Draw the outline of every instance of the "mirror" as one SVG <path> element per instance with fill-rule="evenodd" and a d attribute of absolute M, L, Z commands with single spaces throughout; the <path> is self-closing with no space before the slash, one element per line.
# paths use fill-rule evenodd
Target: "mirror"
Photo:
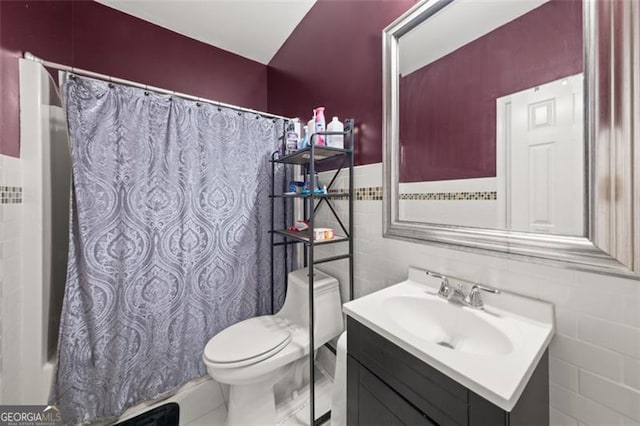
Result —
<path fill-rule="evenodd" d="M 583 115 L 582 4 L 577 1 L 537 1 L 483 2 L 458 1 L 452 3 L 399 38 L 399 209 L 400 220 L 583 236 L 585 204 Z M 453 26 L 455 21 L 456 37 L 445 38 L 437 36 Z"/>
<path fill-rule="evenodd" d="M 632 189 L 639 178 L 637 128 L 632 108 L 637 108 L 637 56 L 624 57 L 638 47 L 638 22 L 631 18 L 639 7 L 626 1 L 535 0 L 509 1 L 468 0 L 432 0 L 420 2 L 384 31 L 384 171 L 385 236 L 414 239 L 548 262 L 571 267 L 608 273 L 637 276 L 640 269 L 640 243 L 638 238 L 640 195 Z"/>

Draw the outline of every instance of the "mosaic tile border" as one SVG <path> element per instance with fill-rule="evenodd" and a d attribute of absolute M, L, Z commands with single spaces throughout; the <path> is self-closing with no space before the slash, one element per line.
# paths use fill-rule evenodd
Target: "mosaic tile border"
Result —
<path fill-rule="evenodd" d="M 400 194 L 400 199 L 412 201 L 435 200 L 460 201 L 481 200 L 497 200 L 497 191 L 476 191 L 474 192 L 437 192 L 415 193 L 404 193 Z M 382 187 L 361 187 L 355 189 L 355 200 L 359 201 L 366 200 L 382 200 L 382 196 L 383 192 Z M 347 190 L 343 189 L 335 189 L 328 192 L 331 194 L 339 194 L 336 199 L 347 199 Z"/>
<path fill-rule="evenodd" d="M 382 187 L 362 187 L 355 189 L 356 195 L 356 200 L 382 200 Z"/>
<path fill-rule="evenodd" d="M 366 200 L 382 200 L 382 187 L 361 187 L 359 188 L 355 188 L 355 200 L 359 201 Z M 328 191 L 331 194 L 339 194 L 339 196 L 333 198 L 336 199 L 348 199 L 348 191 L 345 189 L 333 189 Z"/>
<path fill-rule="evenodd" d="M 443 192 L 421 193 L 400 193 L 400 200 L 449 200 L 453 201 L 484 200 L 497 200 L 497 191 L 477 191 L 475 192 Z"/>
<path fill-rule="evenodd" d="M 6 186 L 0 186 L 0 204 L 22 204 L 22 191 L 23 191 L 22 187 Z"/>

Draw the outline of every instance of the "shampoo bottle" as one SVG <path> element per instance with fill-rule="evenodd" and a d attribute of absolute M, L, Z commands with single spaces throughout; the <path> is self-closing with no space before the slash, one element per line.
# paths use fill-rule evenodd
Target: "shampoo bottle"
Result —
<path fill-rule="evenodd" d="M 325 132 L 325 126 L 324 107 L 319 107 L 314 110 L 315 124 L 315 132 Z M 325 135 L 318 135 L 316 138 L 316 145 L 326 146 Z"/>
<path fill-rule="evenodd" d="M 327 145 L 331 147 L 343 149 L 344 147 L 344 136 L 340 135 L 328 135 L 327 138 Z M 344 127 L 343 123 L 338 120 L 338 117 L 334 116 L 331 121 L 327 126 L 327 131 L 332 132 L 344 132 Z"/>

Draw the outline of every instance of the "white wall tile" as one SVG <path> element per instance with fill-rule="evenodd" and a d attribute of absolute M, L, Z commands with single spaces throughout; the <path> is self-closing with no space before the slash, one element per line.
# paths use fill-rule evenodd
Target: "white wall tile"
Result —
<path fill-rule="evenodd" d="M 575 311 L 595 317 L 612 321 L 624 323 L 627 316 L 627 310 L 625 298 L 612 291 L 607 286 L 606 291 L 576 291 L 574 294 L 574 299 L 571 303 L 575 306 Z"/>
<path fill-rule="evenodd" d="M 626 418 L 624 418 L 623 421 L 623 425 L 626 426 L 640 426 L 640 422 L 637 422 L 633 420 Z"/>
<path fill-rule="evenodd" d="M 560 335 L 556 335 L 551 343 L 550 350 L 551 355 L 573 364 L 579 367 L 611 379 L 621 381 L 622 377 L 622 372 L 623 358 L 621 354 L 575 339 Z"/>
<path fill-rule="evenodd" d="M 555 384 L 550 384 L 550 402 L 551 406 L 559 411 L 572 417 L 586 425 L 592 426 L 617 425 L 622 425 L 624 420 L 623 416 L 616 412 L 585 397 Z"/>
<path fill-rule="evenodd" d="M 640 296 L 629 295 L 623 297 L 623 322 L 626 324 L 636 328 L 640 328 L 640 310 L 638 300 L 640 300 Z"/>
<path fill-rule="evenodd" d="M 578 315 L 576 312 L 569 310 L 565 308 L 560 308 L 556 307 L 555 311 L 556 317 L 556 333 L 571 337 L 577 337 L 578 327 Z"/>
<path fill-rule="evenodd" d="M 579 319 L 579 335 L 580 339 L 599 345 L 636 358 L 640 358 L 640 329 L 608 321 L 595 318 L 585 315 L 581 315 Z"/>
<path fill-rule="evenodd" d="M 574 365 L 552 356 L 549 359 L 549 377 L 551 382 L 558 384 L 572 390 L 577 391 L 578 389 L 578 368 Z"/>
<path fill-rule="evenodd" d="M 550 426 L 578 426 L 578 422 L 573 418 L 552 407 L 550 409 Z"/>
<path fill-rule="evenodd" d="M 602 291 L 610 287 L 611 277 L 605 275 L 589 273 L 582 271 L 576 271 L 575 282 L 582 289 L 589 291 Z M 637 280 L 618 277 L 619 278 L 615 278 L 615 288 L 611 288 L 610 290 L 624 296 L 629 296 L 636 297 L 640 296 L 640 288 Z"/>
<path fill-rule="evenodd" d="M 568 282 L 548 280 L 540 280 L 539 294 L 541 299 L 554 303 L 556 308 L 571 309 L 575 310 L 575 305 L 573 302 L 575 297 L 576 289 Z"/>
<path fill-rule="evenodd" d="M 624 380 L 623 380 L 625 384 L 634 388 L 640 390 L 640 360 L 628 357 L 624 357 L 623 364 L 623 372 Z"/>
<path fill-rule="evenodd" d="M 15 367 L 20 365 L 20 353 L 18 349 L 20 343 L 21 289 L 21 272 L 22 260 L 20 256 L 21 248 L 22 204 L 0 204 L 0 348 L 0 403 L 7 404 L 18 402 L 16 391 L 16 384 L 20 379 L 20 369 Z M 22 187 L 21 163 L 19 159 L 0 155 L 0 186 Z"/>
<path fill-rule="evenodd" d="M 597 401 L 635 421 L 640 421 L 640 391 L 627 386 L 618 384 L 604 378 L 585 371 L 580 371 L 580 393 L 586 397 Z"/>

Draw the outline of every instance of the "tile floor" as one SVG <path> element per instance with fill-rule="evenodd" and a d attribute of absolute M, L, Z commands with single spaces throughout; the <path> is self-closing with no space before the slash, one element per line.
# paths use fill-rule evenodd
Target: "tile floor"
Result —
<path fill-rule="evenodd" d="M 298 397 L 277 406 L 278 426 L 299 426 L 308 425 L 309 407 L 309 390 L 307 386 L 305 389 L 298 393 Z M 189 407 L 181 405 L 181 426 L 225 426 L 226 422 L 227 408 L 225 403 L 201 416 L 183 423 L 183 419 L 192 419 L 191 413 L 187 411 Z M 318 370 L 316 382 L 316 415 L 318 416 L 331 409 L 331 391 L 333 384 L 332 379 Z M 323 424 L 323 426 L 330 426 L 330 421 Z"/>

